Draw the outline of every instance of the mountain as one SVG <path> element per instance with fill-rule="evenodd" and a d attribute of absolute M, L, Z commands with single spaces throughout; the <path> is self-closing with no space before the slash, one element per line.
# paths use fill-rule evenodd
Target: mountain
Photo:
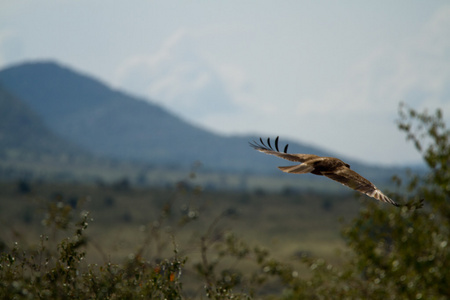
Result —
<path fill-rule="evenodd" d="M 0 71 L 0 82 L 30 107 L 55 134 L 95 154 L 111 158 L 145 162 L 160 165 L 187 167 L 199 160 L 207 170 L 250 171 L 274 170 L 267 162 L 268 157 L 257 153 L 248 146 L 248 141 L 255 137 L 225 137 L 192 125 L 153 103 L 110 88 L 96 79 L 79 73 L 53 62 L 39 62 L 16 65 Z M 291 149 L 306 153 L 326 154 L 322 150 L 297 144 L 291 145 Z"/>
<path fill-rule="evenodd" d="M 24 103 L 0 85 L 0 154 L 4 159 L 13 157 L 19 159 L 38 159 L 43 156 L 57 158 L 63 156 L 79 155 L 84 152 L 56 135 L 46 126 L 38 115 Z"/>
<path fill-rule="evenodd" d="M 7 179 L 9 170 L 24 168 L 40 174 L 41 170 L 53 168 L 49 176 L 86 180 L 90 178 L 117 178 L 133 176 L 144 179 L 148 171 L 152 172 L 153 183 L 165 176 L 158 170 L 185 170 L 192 167 L 194 163 L 201 162 L 203 171 L 238 173 L 245 176 L 239 179 L 244 185 L 246 174 L 275 174 L 287 176 L 274 167 L 284 163 L 277 158 L 259 153 L 250 148 L 248 142 L 260 138 L 256 136 L 221 136 L 193 125 L 148 100 L 135 97 L 109 87 L 95 79 L 53 62 L 36 62 L 12 66 L 0 71 L 1 100 L 0 105 L 0 157 L 7 160 L 0 160 L 0 174 Z M 399 169 L 365 165 L 345 157 L 341 157 L 357 171 L 378 183 L 386 184 L 394 173 L 398 173 Z M 286 140 L 281 136 L 282 145 L 289 143 L 290 153 L 308 153 L 326 156 L 337 156 L 332 153 L 316 148 Z M 29 169 L 27 165 L 23 166 L 22 159 L 12 159 L 11 153 L 18 153 L 34 162 L 34 168 Z M 224 187 L 226 179 L 220 180 L 219 185 Z M 317 176 L 304 175 L 315 180 Z"/>

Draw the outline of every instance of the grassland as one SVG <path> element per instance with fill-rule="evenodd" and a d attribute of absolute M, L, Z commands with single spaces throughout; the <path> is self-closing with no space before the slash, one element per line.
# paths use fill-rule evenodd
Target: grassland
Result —
<path fill-rule="evenodd" d="M 277 268 L 283 268 L 283 264 L 294 270 L 287 275 L 308 279 L 311 275 L 310 266 L 305 262 L 305 258 L 318 259 L 337 266 L 345 263 L 346 256 L 339 253 L 348 250 L 341 236 L 342 223 L 349 223 L 358 213 L 364 201 L 374 201 L 361 195 L 359 199 L 351 192 L 337 192 L 325 189 L 319 191 L 308 188 L 299 191 L 289 187 L 273 189 L 275 182 L 267 184 L 268 190 L 262 188 L 266 181 L 259 182 L 254 189 L 232 190 L 205 189 L 197 183 L 204 182 L 202 177 L 191 175 L 171 186 L 161 187 L 141 187 L 132 185 L 128 180 L 121 180 L 111 184 L 100 182 L 90 184 L 35 182 L 20 181 L 0 183 L 0 221 L 3 229 L 0 236 L 0 252 L 14 252 L 16 248 L 28 250 L 28 257 L 34 259 L 48 252 L 54 258 L 64 249 L 66 241 L 77 241 L 79 221 L 89 211 L 87 230 L 83 233 L 82 258 L 83 264 L 79 269 L 83 277 L 98 266 L 101 274 L 107 272 L 106 266 L 119 266 L 119 272 L 128 272 L 127 266 L 142 266 L 137 269 L 130 270 L 130 274 L 142 274 L 137 271 L 146 266 L 173 266 L 173 262 L 183 263 L 183 275 L 175 281 L 183 286 L 183 294 L 186 299 L 196 299 L 205 295 L 205 288 L 210 279 L 219 284 L 235 286 L 235 292 L 252 293 L 252 287 L 258 287 L 256 296 L 270 299 L 271 295 L 279 297 L 286 286 L 276 276 L 268 278 L 271 271 L 267 268 L 272 264 Z M 264 253 L 265 267 L 258 263 L 258 253 Z M 262 287 L 258 283 L 258 276 L 265 278 Z M 167 280 L 170 287 L 172 280 L 170 276 Z"/>
<path fill-rule="evenodd" d="M 91 243 L 89 247 L 95 247 L 89 260 L 108 259 L 119 261 L 134 251 L 143 244 L 150 229 L 158 222 L 167 236 L 174 236 L 179 249 L 186 253 L 198 251 L 199 236 L 205 233 L 208 227 L 220 215 L 227 212 L 217 225 L 223 232 L 233 232 L 250 243 L 266 247 L 272 253 L 285 259 L 292 259 L 301 253 L 327 258 L 332 261 L 336 250 L 344 245 L 340 236 L 341 220 L 348 221 L 356 214 L 359 208 L 359 203 L 352 193 L 335 194 L 314 192 L 296 192 L 288 189 L 278 192 L 269 192 L 259 188 L 251 192 L 204 190 L 199 186 L 180 182 L 175 187 L 159 188 L 144 188 L 132 187 L 124 182 L 109 185 L 99 184 L 39 183 L 11 182 L 0 184 L 0 217 L 3 229 L 1 238 L 6 245 L 16 241 L 26 243 L 37 242 L 37 237 L 47 230 L 42 223 L 48 213 L 48 204 L 53 203 L 63 203 L 71 205 L 79 212 L 88 210 L 93 219 L 87 232 Z M 161 216 L 164 209 L 170 210 L 162 220 Z"/>

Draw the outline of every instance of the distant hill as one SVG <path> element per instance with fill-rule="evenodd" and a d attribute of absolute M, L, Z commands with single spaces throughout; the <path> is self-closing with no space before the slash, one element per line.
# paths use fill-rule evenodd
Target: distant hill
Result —
<path fill-rule="evenodd" d="M 43 169 L 52 169 L 52 176 L 80 179 L 95 178 L 117 178 L 121 176 L 135 176 L 144 181 L 146 176 L 151 176 L 153 182 L 158 182 L 160 178 L 169 176 L 167 170 L 186 170 L 197 162 L 201 162 L 203 172 L 230 172 L 245 176 L 253 174 L 276 174 L 280 176 L 289 176 L 279 171 L 276 166 L 290 163 L 281 161 L 277 158 L 258 153 L 249 147 L 248 142 L 260 138 L 256 136 L 221 136 L 193 125 L 149 101 L 112 89 L 99 81 L 53 62 L 26 63 L 9 67 L 0 71 L 0 107 L 0 155 L 5 159 L 0 161 L 0 168 L 3 178 L 8 178 L 8 170 L 28 168 L 16 160 L 11 162 L 11 153 L 19 153 L 23 156 L 34 159 L 45 156 L 47 160 L 37 159 L 31 172 L 39 172 Z M 394 173 L 398 173 L 398 169 L 369 166 L 341 156 L 357 171 L 378 183 L 386 184 Z M 282 145 L 289 143 L 290 153 L 310 153 L 320 155 L 335 156 L 331 152 L 286 140 L 281 136 Z M 223 186 L 226 182 L 218 182 L 215 186 Z M 304 175 L 309 179 L 318 177 L 311 175 Z M 65 164 L 53 165 L 60 160 Z M 165 175 L 158 170 L 166 170 Z M 241 179 L 244 186 L 245 180 Z"/>
<path fill-rule="evenodd" d="M 63 156 L 70 156 L 81 155 L 83 151 L 59 137 L 49 130 L 38 115 L 24 103 L 0 85 L 0 155 L 5 159 L 9 158 L 20 159 L 38 159 L 44 156 L 56 158 Z"/>
<path fill-rule="evenodd" d="M 21 99 L 40 117 L 50 129 L 63 138 L 93 153 L 111 158 L 146 162 L 155 164 L 187 167 L 199 160 L 207 170 L 252 171 L 273 170 L 273 166 L 267 163 L 268 157 L 254 152 L 248 145 L 248 141 L 254 138 L 249 136 L 233 137 L 224 137 L 192 125 L 151 102 L 114 90 L 97 80 L 52 62 L 40 62 L 38 63 L 27 63 L 10 67 L 0 71 L 0 82 Z M 307 153 L 326 154 L 322 150 L 297 144 L 291 145 L 291 149 Z"/>

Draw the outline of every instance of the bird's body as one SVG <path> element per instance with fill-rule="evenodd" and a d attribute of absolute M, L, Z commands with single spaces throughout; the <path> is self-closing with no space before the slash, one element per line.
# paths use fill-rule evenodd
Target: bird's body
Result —
<path fill-rule="evenodd" d="M 300 174 L 309 173 L 321 176 L 325 176 L 342 184 L 367 195 L 381 201 L 397 206 L 400 206 L 391 199 L 383 194 L 376 186 L 353 170 L 351 170 L 349 165 L 341 160 L 333 157 L 323 157 L 311 154 L 291 154 L 287 153 L 288 144 L 284 149 L 284 152 L 280 152 L 278 148 L 278 136 L 275 140 L 275 149 L 271 147 L 270 139 L 267 140 L 267 147 L 260 138 L 260 144 L 255 142 L 249 144 L 255 149 L 261 152 L 279 157 L 294 162 L 300 162 L 300 164 L 291 166 L 283 166 L 278 168 L 284 172 Z"/>

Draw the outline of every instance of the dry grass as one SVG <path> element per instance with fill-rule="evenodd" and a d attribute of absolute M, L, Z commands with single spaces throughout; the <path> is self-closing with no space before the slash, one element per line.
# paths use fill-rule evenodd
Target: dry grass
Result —
<path fill-rule="evenodd" d="M 336 249 L 343 248 L 343 242 L 340 236 L 340 218 L 349 221 L 358 212 L 359 204 L 350 194 L 339 194 L 335 196 L 328 194 L 306 193 L 275 193 L 258 190 L 254 192 L 207 191 L 197 192 L 193 189 L 159 189 L 131 188 L 116 186 L 61 184 L 32 184 L 30 193 L 20 192 L 16 183 L 2 183 L 0 194 L 0 217 L 3 227 L 1 239 L 7 243 L 19 240 L 26 242 L 35 241 L 44 230 L 41 221 L 45 216 L 45 208 L 47 201 L 61 201 L 78 205 L 81 210 L 89 210 L 93 219 L 87 232 L 93 251 L 88 251 L 91 260 L 120 260 L 135 252 L 146 240 L 161 214 L 161 210 L 167 203 L 171 203 L 171 213 L 161 221 L 160 239 L 170 240 L 173 235 L 180 250 L 191 254 L 198 253 L 200 236 L 205 234 L 209 225 L 224 211 L 229 210 L 234 213 L 232 217 L 223 218 L 216 226 L 223 232 L 233 232 L 251 245 L 259 245 L 266 248 L 276 257 L 287 260 L 293 260 L 301 254 L 308 254 L 325 258 L 334 261 Z M 183 214 L 198 214 L 198 219 L 181 226 L 178 223 Z M 159 255 L 154 236 L 148 246 L 148 255 Z M 174 247 L 169 243 L 164 251 L 172 251 Z"/>

